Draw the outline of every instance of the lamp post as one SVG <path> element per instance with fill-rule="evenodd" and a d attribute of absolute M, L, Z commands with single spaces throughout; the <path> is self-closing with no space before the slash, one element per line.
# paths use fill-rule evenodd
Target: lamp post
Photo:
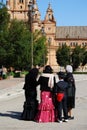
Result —
<path fill-rule="evenodd" d="M 49 50 L 49 66 L 50 64 L 50 50 L 51 38 L 49 36 L 48 40 L 48 44 Z"/>
<path fill-rule="evenodd" d="M 44 30 L 44 27 L 42 27 L 41 30 L 43 36 L 46 36 L 46 34 Z M 44 50 L 44 56 L 43 54 L 44 62 L 44 67 L 46 63 L 45 55 L 46 57 L 45 52 L 45 47 Z"/>
<path fill-rule="evenodd" d="M 33 6 L 33 2 L 34 1 L 30 0 L 28 7 L 28 12 L 29 22 L 31 34 L 31 67 L 32 69 L 34 65 L 33 64 L 33 33 L 32 30 L 33 32 L 32 27 L 33 17 L 34 13 Z"/>
<path fill-rule="evenodd" d="M 72 66 L 72 50 L 70 50 L 70 63 Z"/>

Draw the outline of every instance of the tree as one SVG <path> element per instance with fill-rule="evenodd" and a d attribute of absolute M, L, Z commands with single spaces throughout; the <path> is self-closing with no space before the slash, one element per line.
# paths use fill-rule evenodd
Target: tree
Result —
<path fill-rule="evenodd" d="M 30 56 L 31 44 L 30 37 L 31 35 L 29 31 L 26 26 L 26 24 L 22 21 L 14 20 L 12 21 L 11 21 L 9 29 L 8 42 L 8 46 L 7 53 L 8 51 L 7 61 L 7 65 L 5 66 L 12 66 L 17 69 L 23 69 L 29 67 L 30 67 L 30 58 L 31 60 Z"/>
<path fill-rule="evenodd" d="M 64 67 L 68 64 L 70 64 L 70 47 L 66 46 L 67 45 L 62 45 L 61 48 L 60 46 L 56 52 L 57 63 L 61 66 L 65 66 Z"/>
<path fill-rule="evenodd" d="M 83 55 L 84 55 L 82 65 L 85 66 L 83 65 L 87 64 L 87 51 L 85 51 Z"/>
<path fill-rule="evenodd" d="M 14 67 L 16 69 L 21 69 L 30 68 L 31 66 L 31 35 L 32 35 L 30 31 L 29 30 L 29 25 L 24 23 L 23 21 L 19 21 L 15 19 L 15 20 L 10 21 L 10 18 L 8 13 L 6 7 L 2 6 L 4 7 L 0 8 L 0 41 L 0 66 L 4 65 L 6 67 Z M 46 64 L 47 58 L 47 49 L 45 43 L 46 41 L 46 37 L 42 36 L 40 31 L 35 31 L 37 32 L 33 33 L 33 45 L 34 65 L 44 65 L 44 60 Z"/>
<path fill-rule="evenodd" d="M 1 9 L 0 7 L 0 32 L 5 31 L 8 27 L 9 22 L 10 20 L 10 16 L 8 12 L 7 13 L 7 8 L 3 5 Z"/>
<path fill-rule="evenodd" d="M 9 68 L 10 67 L 14 67 L 16 69 L 23 69 L 30 68 L 31 66 L 31 43 L 32 45 L 31 40 L 31 33 L 28 28 L 28 27 L 23 21 L 19 21 L 15 19 L 11 21 L 8 29 L 8 33 L 7 38 L 5 44 L 6 45 L 2 44 L 1 52 L 3 52 L 3 54 L 2 63 L 0 63 Z M 46 47 L 44 43 L 45 43 L 46 39 L 47 38 L 43 37 L 39 31 L 36 31 L 33 35 L 33 45 L 34 65 L 40 65 L 40 66 L 44 64 L 44 60 L 43 56 L 46 51 Z M 3 59 L 4 57 L 4 61 Z"/>
<path fill-rule="evenodd" d="M 34 37 L 34 65 L 37 65 L 42 66 L 46 64 L 47 60 L 47 48 L 45 42 L 46 44 L 46 37 L 41 35 L 41 32 L 36 31 Z"/>
<path fill-rule="evenodd" d="M 84 55 L 85 51 L 85 47 L 82 48 L 81 46 L 77 46 L 73 49 L 72 56 L 72 65 L 74 70 L 76 70 L 79 66 L 79 64 L 80 66 L 82 62 L 83 64 Z"/>
<path fill-rule="evenodd" d="M 0 4 L 0 68 L 3 64 L 4 66 L 6 62 L 7 51 L 6 48 L 7 44 L 6 46 L 7 42 L 8 32 L 8 27 L 10 19 L 10 15 L 8 14 L 7 9 L 3 4 Z"/>

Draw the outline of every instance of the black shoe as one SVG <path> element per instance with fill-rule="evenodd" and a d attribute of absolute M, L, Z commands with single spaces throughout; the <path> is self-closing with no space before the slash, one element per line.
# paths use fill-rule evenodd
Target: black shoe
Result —
<path fill-rule="evenodd" d="M 74 118 L 74 116 L 68 116 L 68 120 L 73 120 Z"/>

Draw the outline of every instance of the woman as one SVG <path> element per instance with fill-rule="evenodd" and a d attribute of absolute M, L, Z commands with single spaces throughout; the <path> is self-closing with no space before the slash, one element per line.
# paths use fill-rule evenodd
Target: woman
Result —
<path fill-rule="evenodd" d="M 40 83 L 41 96 L 40 94 L 41 101 L 39 105 L 38 112 L 36 118 L 36 122 L 53 122 L 55 121 L 55 117 L 54 108 L 55 110 L 52 98 L 52 90 L 54 86 L 54 81 L 55 83 L 54 79 L 54 75 L 52 73 L 52 68 L 48 65 L 47 65 L 44 70 L 38 81 L 39 85 Z"/>
<path fill-rule="evenodd" d="M 23 88 L 25 91 L 25 98 L 24 109 L 22 115 L 22 119 L 25 120 L 34 120 L 34 119 L 36 115 L 38 104 L 37 100 L 36 97 L 37 99 L 37 94 L 36 87 L 38 83 L 37 80 L 38 73 L 38 69 L 36 68 L 32 68 L 34 69 L 31 69 L 27 75 L 26 74 L 24 88 Z"/>
<path fill-rule="evenodd" d="M 68 119 L 74 119 L 74 116 L 72 116 L 72 109 L 75 108 L 75 90 L 76 92 L 75 81 L 72 73 L 73 71 L 73 69 L 71 65 L 67 65 L 66 68 L 66 74 L 65 81 L 68 82 L 67 96 L 67 101 L 68 115 Z"/>

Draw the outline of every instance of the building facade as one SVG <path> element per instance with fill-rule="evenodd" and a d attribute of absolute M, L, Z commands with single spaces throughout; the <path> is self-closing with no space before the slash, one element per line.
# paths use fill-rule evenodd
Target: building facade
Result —
<path fill-rule="evenodd" d="M 43 29 L 45 34 L 47 38 L 47 43 L 46 43 L 48 47 L 48 60 L 47 64 L 49 64 L 53 67 L 54 71 L 58 71 L 58 65 L 56 59 L 56 51 L 58 48 L 58 47 L 63 45 L 66 44 L 66 45 L 72 47 L 70 48 L 77 46 L 75 45 L 87 46 L 87 26 L 56 26 L 56 22 L 54 16 L 53 11 L 50 4 L 48 6 L 44 20 L 41 20 L 40 15 L 41 17 L 36 0 L 32 0 L 33 8 L 33 11 L 34 13 L 32 17 L 32 31 L 39 30 Z M 7 0 L 6 5 L 11 18 L 12 19 L 24 20 L 25 22 L 30 21 L 31 21 L 31 18 L 28 13 L 29 9 L 28 8 L 31 1 L 31 0 Z"/>

